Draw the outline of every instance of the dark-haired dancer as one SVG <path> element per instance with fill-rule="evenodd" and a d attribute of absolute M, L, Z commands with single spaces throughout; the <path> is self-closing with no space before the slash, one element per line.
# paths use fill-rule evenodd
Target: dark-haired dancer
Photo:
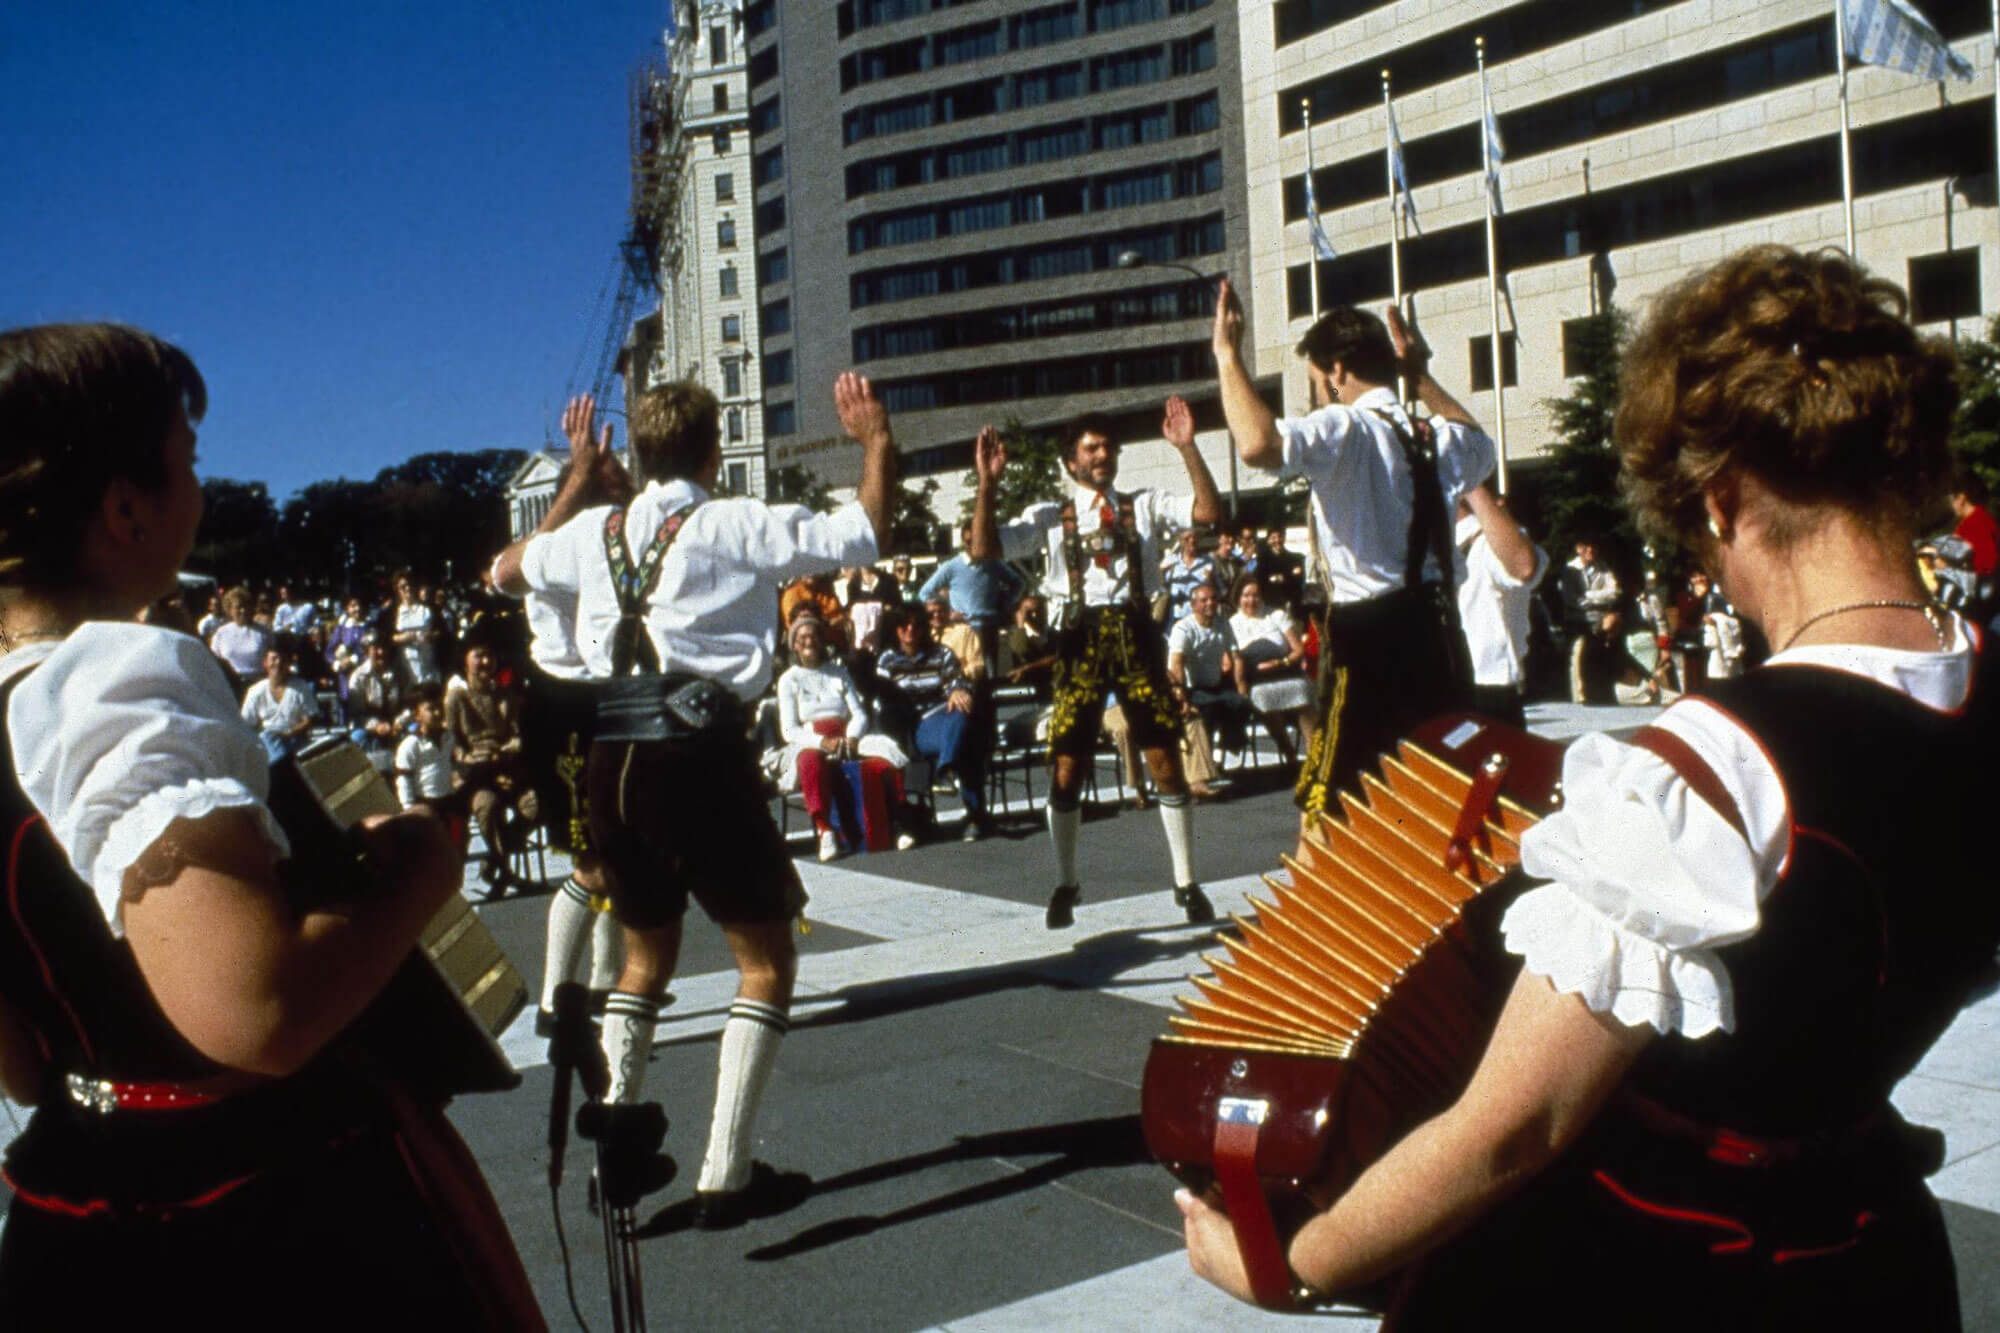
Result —
<path fill-rule="evenodd" d="M 1391 310 L 1389 324 L 1349 306 L 1326 312 L 1298 344 L 1318 407 L 1302 419 L 1277 421 L 1256 391 L 1240 353 L 1243 314 L 1225 280 L 1219 291 L 1213 335 L 1225 413 L 1241 459 L 1250 466 L 1305 478 L 1330 601 L 1320 637 L 1320 725 L 1298 778 L 1297 800 L 1307 814 L 1323 811 L 1331 793 L 1345 787 L 1424 718 L 1471 704 L 1471 674 L 1449 610 L 1456 579 L 1433 552 L 1449 548 L 1455 505 L 1494 469 L 1494 447 L 1470 416 L 1427 372 L 1429 352 Z M 1426 425 L 1414 422 L 1395 392 L 1400 372 L 1432 415 Z"/>
<path fill-rule="evenodd" d="M 1163 637 L 1149 615 L 1151 601 L 1162 589 L 1163 550 L 1172 533 L 1191 525 L 1216 523 L 1223 514 L 1218 488 L 1195 446 L 1195 427 L 1189 406 L 1178 397 L 1167 400 L 1162 432 L 1186 464 L 1192 496 L 1168 496 L 1152 490 L 1119 493 L 1115 487 L 1121 445 L 1107 420 L 1094 414 L 1077 419 L 1066 432 L 1062 457 L 1074 485 L 1066 500 L 1033 505 L 1003 529 L 994 514 L 995 489 L 1007 463 L 1004 446 L 991 426 L 976 441 L 978 488 L 968 553 L 972 559 L 1021 558 L 1046 549 L 1045 593 L 1056 610 L 1058 655 L 1054 670 L 1054 709 L 1049 732 L 1052 772 L 1047 814 L 1059 879 L 1047 907 L 1046 924 L 1053 929 L 1070 926 L 1081 894 L 1075 861 L 1085 771 L 1095 747 L 1107 693 L 1115 692 L 1156 787 L 1173 867 L 1175 900 L 1192 923 L 1213 920 L 1213 909 L 1193 874 L 1191 797 L 1180 759 L 1181 717 L 1189 706 L 1185 691 L 1167 679 Z"/>
<path fill-rule="evenodd" d="M 134 622 L 140 610 L 173 590 L 203 513 L 193 426 L 206 406 L 203 380 L 181 350 L 128 327 L 73 324 L 0 332 L 0 778 L 0 832 L 11 849 L 0 932 L 0 1086 L 37 1110 L 5 1157 L 13 1200 L 0 1241 L 0 1326 L 15 1329 L 179 1323 L 218 1328 L 357 1327 L 394 1317 L 414 1327 L 542 1328 L 531 1289 L 476 1167 L 436 1106 L 419 1105 L 331 1043 L 381 990 L 460 879 L 460 863 L 443 826 L 426 812 L 365 820 L 360 837 L 381 879 L 346 903 L 306 907 L 294 895 L 289 840 L 267 805 L 271 768 L 220 667 L 195 638 Z"/>
<path fill-rule="evenodd" d="M 2000 685 L 1970 626 L 1928 602 L 1911 554 L 1917 521 L 1942 497 L 1957 390 L 1950 344 L 1915 334 L 1899 292 L 1831 249 L 1812 256 L 1769 245 L 1737 254 L 1662 294 L 1628 352 L 1614 434 L 1641 529 L 1691 550 L 1778 650 L 1764 666 L 1675 705 L 1627 741 L 1587 735 L 1564 758 L 1565 805 L 1522 838 L 1523 868 L 1540 879 L 1507 910 L 1501 931 L 1523 967 L 1481 1063 L 1455 1104 L 1411 1133 L 1291 1239 L 1288 1259 L 1306 1288 L 1329 1293 L 1399 1268 L 1410 1274 L 1391 1323 L 1399 1330 L 1480 1328 L 1511 1309 L 1550 1329 L 1958 1329 L 1955 1269 L 1939 1207 L 1922 1180 L 1944 1160 L 1942 1138 L 1904 1123 L 1889 1096 L 1990 975 L 2000 924 L 1986 843 L 1991 788 L 1976 780 L 2000 741 Z M 1181 1198 L 1195 1270 L 1241 1294 L 1245 1287 L 1228 1218 L 1197 1198 Z"/>
<path fill-rule="evenodd" d="M 860 376 L 842 375 L 834 393 L 842 422 L 863 447 L 864 469 L 857 502 L 829 515 L 747 499 L 710 497 L 722 463 L 718 401 L 698 384 L 674 383 L 638 396 L 628 414 L 632 452 L 646 485 L 629 505 L 586 507 L 610 432 L 593 439 L 594 404 L 587 396 L 569 404 L 564 425 L 572 445 L 571 475 L 536 535 L 505 550 L 493 565 L 495 585 L 507 593 L 571 593 L 577 596 L 576 642 L 601 698 L 587 774 L 590 834 L 607 868 L 626 947 L 626 967 L 604 1011 L 603 1045 L 611 1067 L 610 1102 L 638 1102 L 662 996 L 675 968 L 689 896 L 724 930 L 741 981 L 720 1041 L 716 1098 L 707 1154 L 697 1184 L 697 1222 L 711 1228 L 732 1225 L 771 1199 L 785 1177 L 753 1167 L 748 1148 L 757 1107 L 786 1029 L 798 961 L 790 924 L 806 903 L 804 889 L 765 800 L 744 704 L 761 696 L 773 677 L 780 586 L 799 577 L 874 562 L 889 530 L 894 450 L 886 411 Z M 605 703 L 613 687 L 633 693 Z"/>

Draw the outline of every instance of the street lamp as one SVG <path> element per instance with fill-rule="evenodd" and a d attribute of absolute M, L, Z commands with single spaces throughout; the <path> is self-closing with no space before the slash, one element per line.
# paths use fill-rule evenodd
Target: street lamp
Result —
<path fill-rule="evenodd" d="M 1151 260 L 1135 249 L 1125 249 L 1115 256 L 1115 266 L 1122 271 L 1148 267 L 1177 269 L 1190 275 L 1203 283 L 1205 287 L 1218 283 L 1224 275 L 1206 275 L 1188 265 L 1174 261 Z M 1233 523 L 1238 515 L 1239 488 L 1236 450 L 1232 442 L 1225 447 L 1229 466 L 1229 517 Z"/>

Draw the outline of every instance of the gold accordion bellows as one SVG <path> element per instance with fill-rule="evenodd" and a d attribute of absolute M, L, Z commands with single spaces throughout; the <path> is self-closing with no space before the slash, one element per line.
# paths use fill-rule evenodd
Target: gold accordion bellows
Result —
<path fill-rule="evenodd" d="M 1421 727 L 1352 792 L 1342 792 L 1340 814 L 1323 817 L 1266 883 L 1273 897 L 1222 937 L 1228 956 L 1208 956 L 1214 977 L 1195 977 L 1169 1034 L 1154 1041 L 1142 1086 L 1142 1121 L 1150 1150 L 1172 1171 L 1197 1189 L 1220 1183 L 1261 1302 L 1284 1305 L 1290 1284 L 1269 1211 L 1329 1201 L 1409 1129 L 1448 1105 L 1462 1091 L 1484 1048 L 1514 968 L 1493 943 L 1498 912 L 1511 893 L 1521 834 L 1558 802 L 1561 746 L 1487 719 L 1455 714 Z"/>

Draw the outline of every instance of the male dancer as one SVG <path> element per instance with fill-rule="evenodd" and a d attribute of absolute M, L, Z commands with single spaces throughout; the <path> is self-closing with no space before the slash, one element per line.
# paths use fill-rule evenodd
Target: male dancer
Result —
<path fill-rule="evenodd" d="M 1166 676 L 1163 638 L 1149 612 L 1160 589 L 1164 543 L 1176 530 L 1220 520 L 1223 506 L 1215 482 L 1195 446 L 1192 413 L 1176 396 L 1167 400 L 1162 435 L 1183 456 L 1193 495 L 1168 497 L 1150 489 L 1127 493 L 1115 490 L 1120 447 L 1107 420 L 1093 413 L 1077 419 L 1066 432 L 1062 459 L 1075 487 L 1065 500 L 1032 505 L 1003 529 L 994 515 L 995 491 L 1006 464 L 1005 446 L 989 425 L 974 445 L 978 487 L 968 551 L 973 560 L 1027 557 L 1046 544 L 1045 595 L 1057 609 L 1058 643 L 1050 740 L 1052 775 L 1047 815 L 1056 858 L 1058 882 L 1046 909 L 1049 929 L 1070 927 L 1081 892 L 1075 862 L 1085 770 L 1093 755 L 1107 691 L 1115 691 L 1156 787 L 1174 873 L 1174 898 L 1191 923 L 1213 920 L 1213 907 L 1193 877 L 1191 799 L 1179 756 L 1180 709 Z"/>
<path fill-rule="evenodd" d="M 1451 519 L 1458 499 L 1495 469 L 1494 447 L 1467 412 L 1427 372 L 1429 351 L 1391 309 L 1388 324 L 1354 307 L 1335 307 L 1310 328 L 1296 349 L 1306 364 L 1315 410 L 1297 420 L 1276 420 L 1255 389 L 1240 352 L 1243 314 L 1226 280 L 1219 287 L 1213 334 L 1224 412 L 1243 463 L 1309 481 L 1313 521 L 1331 599 L 1321 631 L 1320 702 L 1323 721 L 1298 778 L 1297 801 L 1308 816 L 1326 809 L 1331 792 L 1346 788 L 1418 723 L 1436 714 L 1471 705 L 1471 675 L 1450 599 L 1455 582 L 1450 549 Z M 1421 428 L 1396 396 L 1398 375 L 1405 377 L 1430 416 Z"/>
<path fill-rule="evenodd" d="M 711 494 L 722 464 L 717 401 L 691 382 L 666 385 L 637 396 L 627 414 L 633 454 L 646 486 L 628 506 L 585 507 L 587 481 L 610 437 L 592 442 L 593 403 L 587 396 L 569 404 L 564 427 L 572 442 L 572 474 L 536 535 L 503 551 L 493 567 L 496 585 L 512 593 L 570 591 L 578 596 L 577 641 L 592 676 L 604 691 L 587 773 L 592 835 L 611 871 L 615 907 L 625 934 L 626 966 L 607 1004 L 602 1037 L 613 1075 L 607 1101 L 639 1101 L 661 997 L 676 964 L 688 896 L 724 929 L 741 981 L 721 1038 L 715 1110 L 696 1194 L 696 1224 L 714 1230 L 778 1204 L 777 1195 L 796 1180 L 752 1164 L 747 1151 L 757 1106 L 784 1034 L 797 967 L 790 922 L 804 906 L 805 892 L 763 797 L 745 709 L 771 682 L 781 585 L 806 575 L 874 562 L 891 526 L 894 450 L 887 414 L 864 378 L 846 373 L 834 388 L 842 423 L 864 448 L 858 501 L 832 514 Z"/>

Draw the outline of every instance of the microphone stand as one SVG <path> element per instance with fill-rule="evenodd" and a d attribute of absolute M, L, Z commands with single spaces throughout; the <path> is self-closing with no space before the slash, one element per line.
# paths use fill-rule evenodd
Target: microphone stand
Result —
<path fill-rule="evenodd" d="M 645 1333 L 646 1322 L 634 1210 L 640 1198 L 672 1177 L 675 1163 L 661 1152 L 668 1121 L 660 1104 L 605 1105 L 610 1071 L 589 1022 L 587 992 L 575 982 L 564 982 L 556 988 L 555 1031 L 548 1046 L 554 1078 L 548 1136 L 550 1151 L 549 1176 L 552 1190 L 559 1189 L 569 1126 L 568 1112 L 571 1074 L 580 1078 L 588 1101 L 576 1113 L 576 1132 L 595 1144 L 597 1186 L 607 1259 L 607 1281 L 614 1333 Z"/>

